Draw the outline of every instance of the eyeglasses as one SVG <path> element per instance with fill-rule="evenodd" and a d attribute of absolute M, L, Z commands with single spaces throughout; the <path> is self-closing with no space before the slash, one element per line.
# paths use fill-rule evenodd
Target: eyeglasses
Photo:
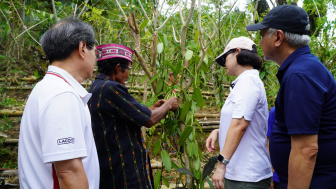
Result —
<path fill-rule="evenodd" d="M 134 67 L 128 66 L 127 66 L 119 64 L 120 66 L 129 70 L 132 70 L 133 68 Z"/>
<path fill-rule="evenodd" d="M 224 54 L 223 59 L 224 57 L 224 61 L 228 55 L 236 51 L 236 49 L 232 49 L 230 50 Z"/>
<path fill-rule="evenodd" d="M 224 66 L 225 68 L 226 57 L 230 54 L 236 51 L 236 49 L 231 49 L 225 53 L 222 57 L 222 59 L 224 62 Z"/>

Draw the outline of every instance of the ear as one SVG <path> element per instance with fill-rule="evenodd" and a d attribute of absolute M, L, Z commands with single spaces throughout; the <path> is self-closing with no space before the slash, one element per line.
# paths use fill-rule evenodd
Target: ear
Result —
<path fill-rule="evenodd" d="M 82 41 L 79 43 L 79 45 L 78 52 L 80 57 L 84 59 L 85 58 L 86 48 L 86 43 Z"/>
<path fill-rule="evenodd" d="M 277 30 L 275 34 L 276 38 L 275 45 L 277 47 L 281 46 L 281 45 L 283 42 L 285 38 L 284 33 L 282 30 Z"/>
<path fill-rule="evenodd" d="M 122 71 L 121 68 L 120 64 L 117 64 L 114 69 L 113 73 L 115 74 L 113 75 L 116 75 L 120 72 Z"/>

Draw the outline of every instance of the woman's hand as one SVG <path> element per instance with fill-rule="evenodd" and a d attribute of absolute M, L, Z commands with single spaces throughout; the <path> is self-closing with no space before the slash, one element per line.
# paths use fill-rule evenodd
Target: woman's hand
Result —
<path fill-rule="evenodd" d="M 214 130 L 213 130 L 209 136 L 206 141 L 206 147 L 208 151 L 209 153 L 210 151 L 210 153 L 215 151 L 216 149 L 216 141 L 218 136 L 219 130 L 220 129 L 216 129 Z"/>
<path fill-rule="evenodd" d="M 213 176 L 212 177 L 212 182 L 214 189 L 224 189 L 224 178 L 226 170 L 226 165 L 222 163 L 219 162 L 217 165 L 217 167 Z"/>

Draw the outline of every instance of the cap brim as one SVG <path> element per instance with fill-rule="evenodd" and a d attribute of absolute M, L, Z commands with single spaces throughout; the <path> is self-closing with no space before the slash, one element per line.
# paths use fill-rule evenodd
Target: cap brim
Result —
<path fill-rule="evenodd" d="M 221 66 L 224 67 L 225 63 L 225 59 L 223 57 L 226 52 L 224 51 L 223 53 L 216 58 L 215 57 L 215 61 Z"/>
<path fill-rule="evenodd" d="M 246 29 L 249 31 L 254 31 L 261 30 L 269 27 L 261 23 L 258 23 L 256 24 L 246 26 Z"/>

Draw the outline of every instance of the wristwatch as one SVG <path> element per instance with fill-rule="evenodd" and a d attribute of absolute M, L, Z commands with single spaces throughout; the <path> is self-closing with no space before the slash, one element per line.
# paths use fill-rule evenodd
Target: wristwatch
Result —
<path fill-rule="evenodd" d="M 225 159 L 225 157 L 223 155 L 219 154 L 217 160 L 222 163 L 226 165 L 229 163 L 229 160 Z"/>

